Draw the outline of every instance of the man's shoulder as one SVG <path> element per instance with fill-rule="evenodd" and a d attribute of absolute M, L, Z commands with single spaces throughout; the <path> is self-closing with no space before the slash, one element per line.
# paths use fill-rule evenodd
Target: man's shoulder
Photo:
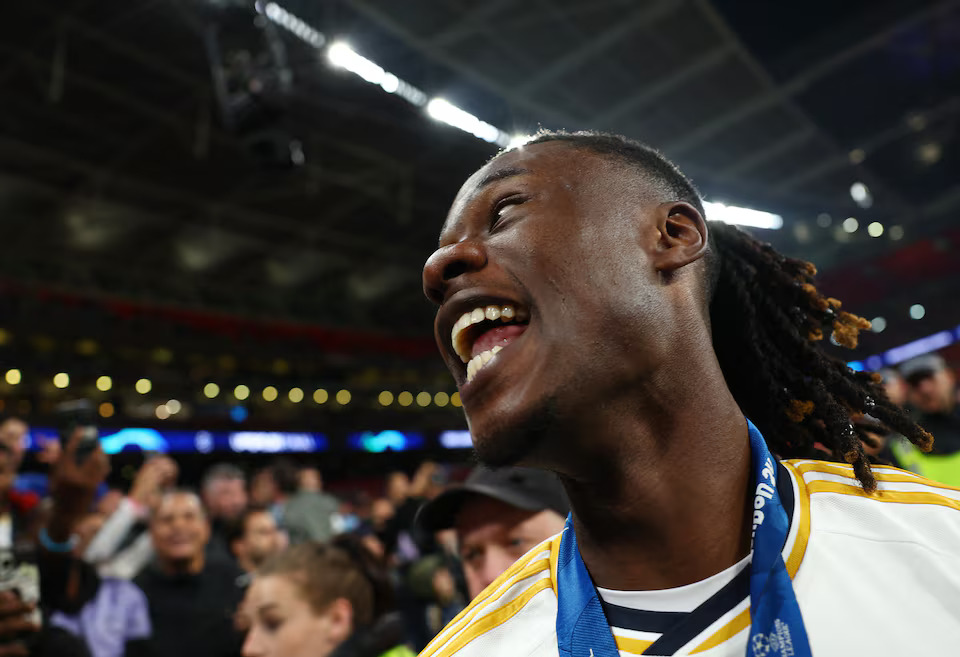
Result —
<path fill-rule="evenodd" d="M 558 655 L 555 629 L 557 606 L 555 576 L 560 534 L 537 546 L 520 559 L 488 587 L 425 648 L 419 657 L 448 657 L 452 655 L 494 657 L 505 655 L 520 657 L 545 657 Z"/>
<path fill-rule="evenodd" d="M 934 549 L 960 553 L 960 488 L 949 486 L 892 466 L 874 466 L 872 470 L 877 483 L 876 492 L 865 492 L 850 465 L 812 460 L 784 461 L 797 481 L 802 505 L 809 505 L 812 532 L 840 532 L 874 541 L 906 541 L 924 544 Z"/>

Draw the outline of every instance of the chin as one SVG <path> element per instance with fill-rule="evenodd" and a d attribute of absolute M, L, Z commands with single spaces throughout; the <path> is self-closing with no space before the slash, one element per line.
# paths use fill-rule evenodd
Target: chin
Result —
<path fill-rule="evenodd" d="M 557 444 L 548 437 L 556 434 L 557 420 L 555 399 L 551 398 L 535 412 L 523 414 L 504 412 L 492 414 L 480 414 L 476 417 L 468 416 L 468 421 L 474 441 L 474 449 L 478 459 L 483 464 L 492 468 L 521 465 L 537 467 L 551 456 L 545 453 L 550 445 Z"/>

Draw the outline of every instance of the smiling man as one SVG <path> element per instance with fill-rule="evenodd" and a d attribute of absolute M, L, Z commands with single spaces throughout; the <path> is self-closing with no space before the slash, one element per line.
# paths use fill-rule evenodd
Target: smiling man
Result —
<path fill-rule="evenodd" d="M 210 525 L 199 497 L 194 492 L 178 490 L 165 493 L 150 518 L 150 533 L 157 560 L 136 578 L 135 582 L 147 597 L 153 634 L 150 643 L 151 654 L 181 657 L 234 657 L 239 654 L 243 636 L 234 628 L 233 616 L 244 594 L 242 572 L 232 561 L 208 558 L 206 547 L 210 537 Z"/>
<path fill-rule="evenodd" d="M 442 354 L 456 379 L 479 458 L 488 465 L 527 465 L 557 472 L 573 509 L 564 531 L 529 552 L 489 587 L 425 649 L 422 656 L 478 655 L 607 657 L 630 654 L 776 655 L 947 654 L 960 638 L 955 602 L 960 591 L 960 493 L 898 470 L 871 466 L 848 417 L 865 411 L 926 449 L 932 439 L 886 399 L 877 380 L 821 353 L 817 342 L 830 333 L 839 344 L 853 346 L 866 323 L 815 290 L 812 264 L 784 257 L 735 228 L 706 221 L 701 200 L 689 180 L 659 154 L 644 145 L 614 135 L 545 133 L 526 145 L 501 154 L 472 176 L 460 190 L 424 271 L 424 291 L 439 307 L 434 330 Z M 778 459 L 816 455 L 817 443 L 846 463 Z"/>

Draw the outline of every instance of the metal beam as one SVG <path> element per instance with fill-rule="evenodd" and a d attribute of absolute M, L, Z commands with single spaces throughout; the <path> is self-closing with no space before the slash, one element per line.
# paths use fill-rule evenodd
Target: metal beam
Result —
<path fill-rule="evenodd" d="M 818 62 L 787 81 L 717 117 L 711 121 L 688 133 L 682 138 L 666 145 L 663 149 L 674 157 L 690 151 L 727 128 L 749 117 L 785 101 L 804 90 L 812 84 L 846 64 L 857 59 L 889 41 L 891 37 L 904 30 L 924 23 L 950 7 L 957 4 L 957 0 L 944 0 L 900 20 L 893 25 Z"/>
<path fill-rule="evenodd" d="M 511 4 L 514 0 L 493 0 L 475 6 L 472 10 L 467 12 L 453 25 L 431 38 L 428 42 L 434 47 L 450 47 L 465 37 L 480 30 L 487 17 L 494 15 L 506 6 Z"/>
<path fill-rule="evenodd" d="M 436 46 L 447 47 L 453 45 L 468 36 L 484 29 L 483 24 L 470 20 L 472 15 L 482 18 L 493 16 L 504 5 L 514 2 L 516 0 L 502 0 L 498 2 L 491 2 L 482 6 L 454 25 L 438 35 L 432 41 Z M 622 0 L 586 0 L 579 5 L 567 6 L 558 11 L 565 16 L 572 17 L 605 9 L 609 6 L 622 4 Z M 543 23 L 543 17 L 541 12 L 534 10 L 521 17 L 510 17 L 498 23 L 498 27 L 503 29 L 514 30 L 530 25 L 538 25 Z"/>
<path fill-rule="evenodd" d="M 683 4 L 683 0 L 662 0 L 652 5 L 647 5 L 635 11 L 612 28 L 598 35 L 592 35 L 578 48 L 571 51 L 543 70 L 526 84 L 520 92 L 524 96 L 528 97 L 547 84 L 557 79 L 581 63 L 611 47 L 641 26 L 651 23 L 673 12 Z"/>
<path fill-rule="evenodd" d="M 568 128 L 580 127 L 582 122 L 566 113 L 548 105 L 522 96 L 514 89 L 476 71 L 473 67 L 432 45 L 428 40 L 421 38 L 373 3 L 368 0 L 344 0 L 354 9 L 387 31 L 400 38 L 432 59 L 446 66 L 476 84 L 497 95 L 516 106 L 531 112 L 536 116 Z"/>
<path fill-rule="evenodd" d="M 648 86 L 640 88 L 637 92 L 610 108 L 595 119 L 598 126 L 611 127 L 614 122 L 629 113 L 639 111 L 668 93 L 726 61 L 734 52 L 734 47 L 728 43 L 707 53 L 679 70 L 668 73 L 659 80 Z"/>
<path fill-rule="evenodd" d="M 715 178 L 719 183 L 742 175 L 747 172 L 756 168 L 808 141 L 817 134 L 816 128 L 808 126 L 791 133 L 759 150 L 734 162 L 728 167 L 719 172 Z"/>

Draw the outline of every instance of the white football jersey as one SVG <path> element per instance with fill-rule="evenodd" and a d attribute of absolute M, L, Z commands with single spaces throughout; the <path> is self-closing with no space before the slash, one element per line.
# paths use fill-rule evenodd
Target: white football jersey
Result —
<path fill-rule="evenodd" d="M 814 657 L 960 655 L 960 489 L 945 486 L 898 468 L 874 466 L 879 492 L 865 494 L 849 465 L 809 460 L 782 461 L 792 488 L 789 533 L 782 552 L 799 604 Z M 557 605 L 557 565 L 561 533 L 531 550 L 485 590 L 426 647 L 419 657 L 559 657 L 556 628 Z M 617 624 L 613 633 L 621 657 L 643 654 L 660 637 L 659 645 L 672 645 L 670 652 L 649 654 L 701 655 L 705 657 L 744 657 L 750 628 L 749 587 L 732 582 L 726 594 L 715 597 L 668 628 L 651 612 L 645 612 L 638 622 L 651 622 L 650 627 L 630 629 Z"/>

